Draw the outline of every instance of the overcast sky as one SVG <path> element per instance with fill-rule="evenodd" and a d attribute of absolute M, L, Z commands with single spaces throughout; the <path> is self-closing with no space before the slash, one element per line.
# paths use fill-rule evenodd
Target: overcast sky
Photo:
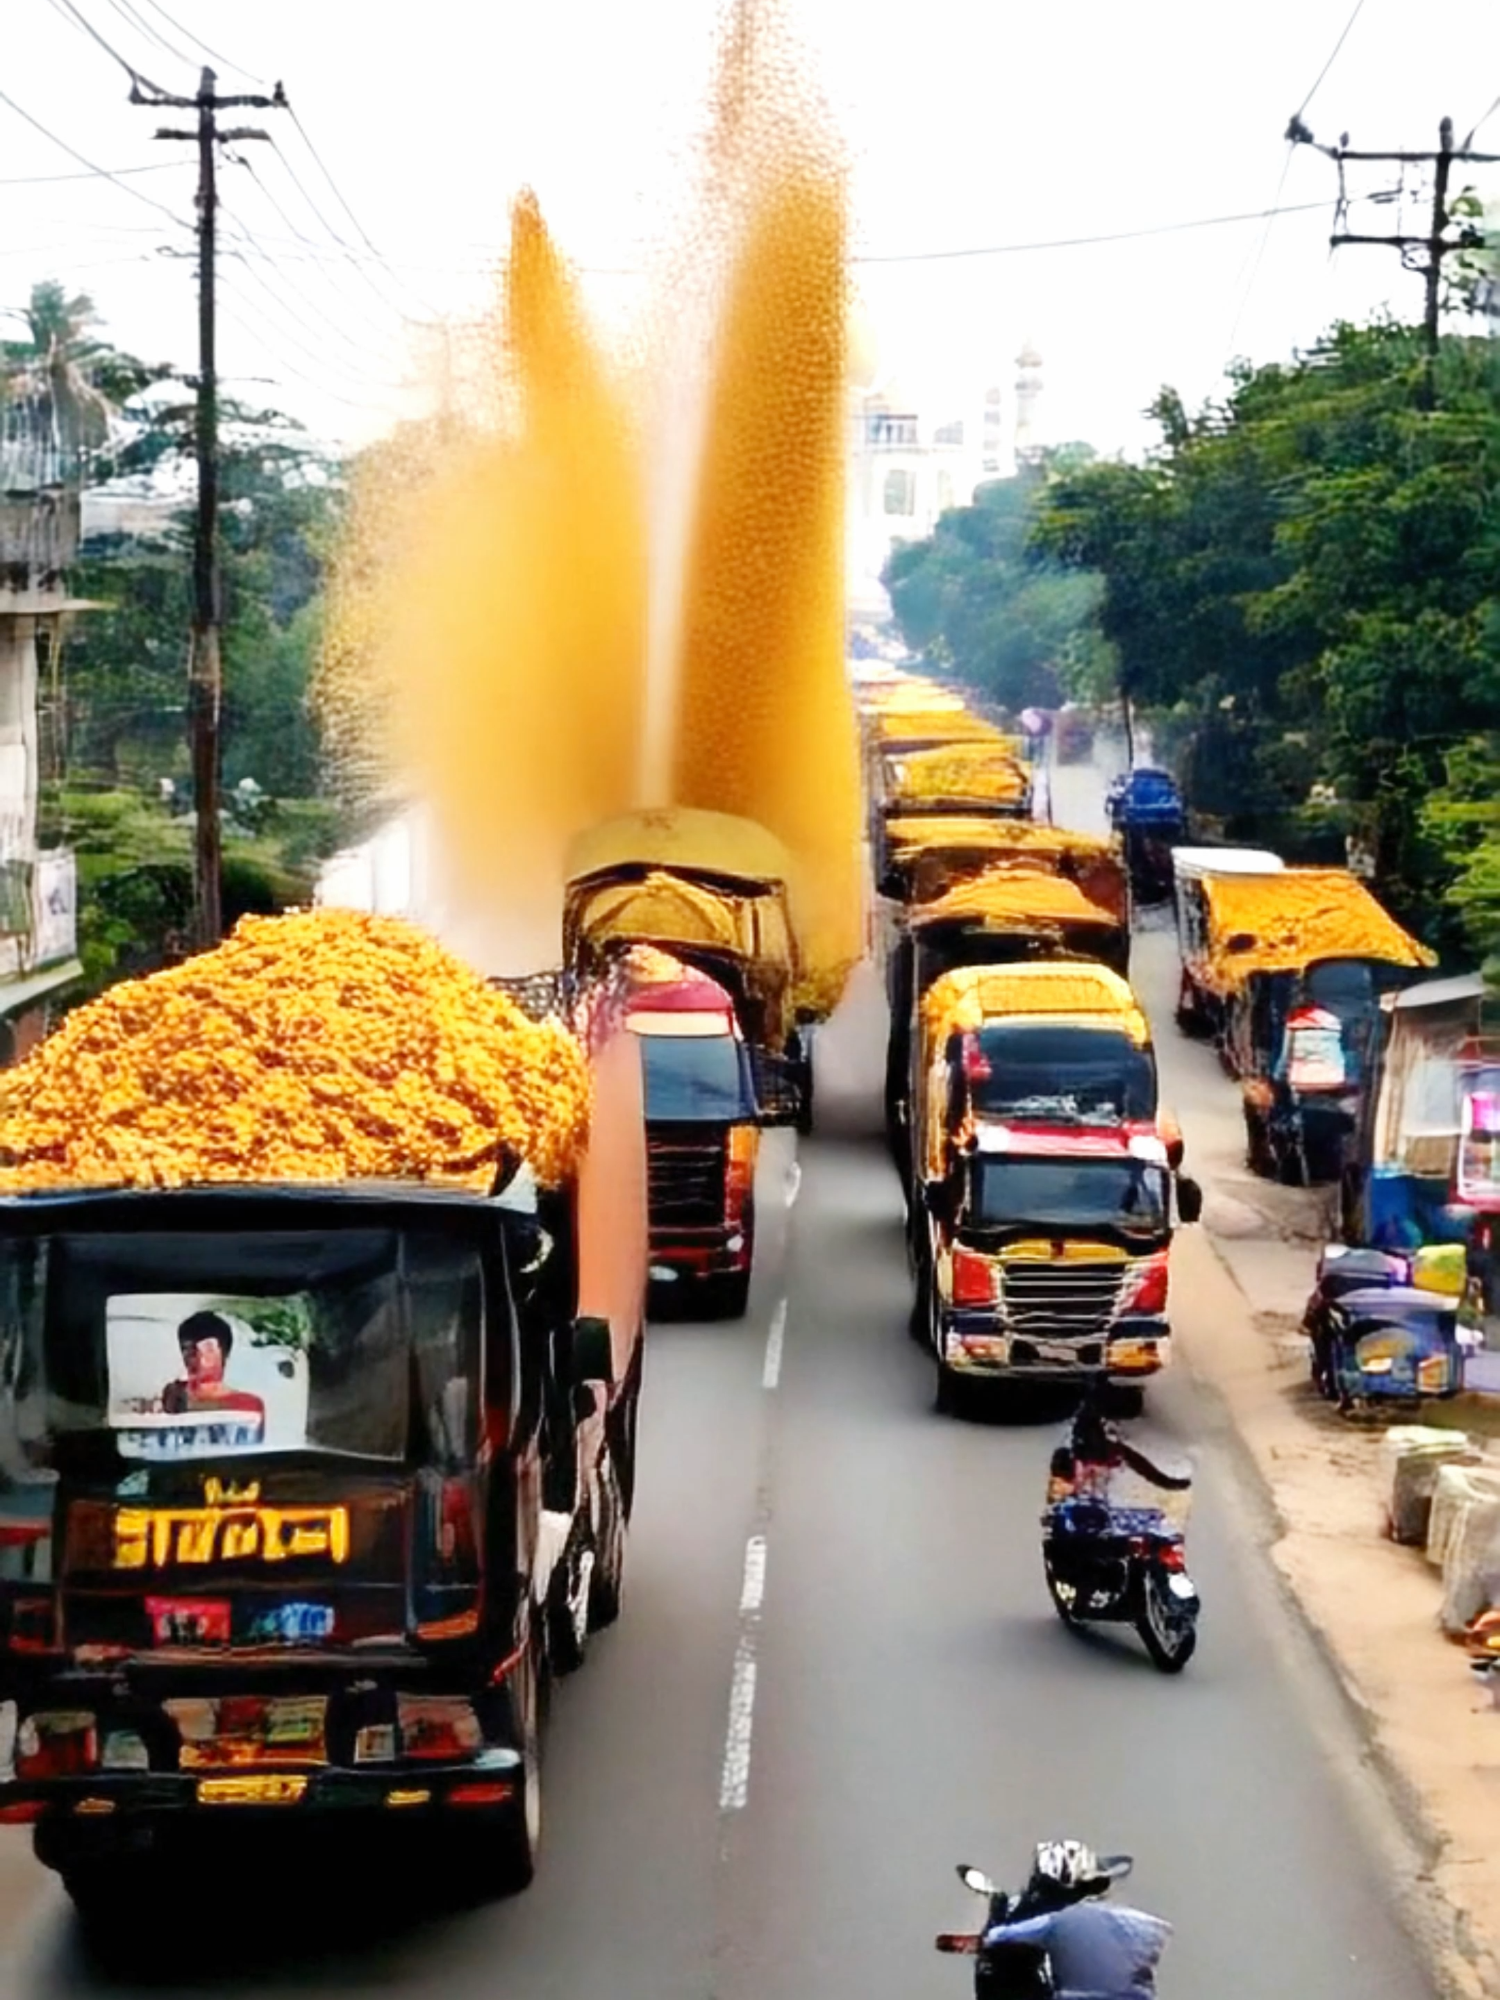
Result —
<path fill-rule="evenodd" d="M 128 78 L 72 17 L 80 15 L 142 72 L 171 91 L 195 88 L 196 37 L 287 91 L 337 193 L 286 113 L 236 113 L 276 135 L 223 169 L 228 225 L 221 366 L 242 394 L 276 400 L 327 436 L 358 442 L 380 430 L 420 371 L 406 320 L 473 310 L 486 294 L 514 191 L 531 182 L 566 252 L 587 269 L 601 312 L 629 306 L 642 245 L 665 212 L 702 99 L 715 7 L 704 0 L 186 0 L 0 0 L 7 33 L 0 91 L 97 166 L 129 172 L 124 188 L 94 177 L 0 101 L 0 306 L 21 305 L 33 280 L 50 275 L 91 291 L 121 345 L 188 365 L 196 352 L 192 262 L 165 253 L 191 249 L 192 148 L 152 141 L 163 114 L 127 104 Z M 1046 362 L 1041 432 L 1136 452 L 1152 436 L 1141 409 L 1165 380 L 1196 402 L 1215 392 L 1227 357 L 1283 358 L 1338 316 L 1420 312 L 1421 286 L 1386 249 L 1328 250 L 1336 169 L 1307 147 L 1289 157 L 1282 136 L 1348 24 L 1355 0 L 1054 0 L 1022 8 L 1011 0 L 794 0 L 854 161 L 856 249 L 874 258 L 1112 234 L 1298 204 L 1319 205 L 1278 219 L 1064 249 L 860 266 L 859 282 L 883 335 L 884 358 L 926 398 L 960 403 L 988 380 L 1010 387 L 1021 342 L 1035 342 Z M 1365 0 L 1305 115 L 1317 138 L 1376 149 L 1432 148 L 1444 113 L 1463 138 L 1500 96 L 1500 4 L 1450 0 L 1432 31 L 1398 0 Z M 1398 209 L 1363 207 L 1352 226 L 1389 230 Z M 1373 169 L 1351 191 L 1394 188 L 1396 169 Z M 1500 193 L 1500 169 L 1475 170 L 1483 191 Z M 1480 133 L 1500 153 L 1500 109 Z M 255 87 L 224 66 L 219 88 Z M 1418 223 L 1421 198 L 1411 184 L 1405 221 Z M 181 55 L 147 38 L 149 22 Z M 22 176 L 83 176 L 27 185 Z"/>

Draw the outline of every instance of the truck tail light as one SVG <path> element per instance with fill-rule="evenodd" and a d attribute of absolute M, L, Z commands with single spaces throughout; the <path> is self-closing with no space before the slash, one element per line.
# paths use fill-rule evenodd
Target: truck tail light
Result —
<path fill-rule="evenodd" d="M 730 1127 L 726 1155 L 726 1221 L 738 1223 L 753 1190 L 759 1139 L 758 1128 L 750 1124 L 738 1124 Z"/>
<path fill-rule="evenodd" d="M 1127 1280 L 1120 1297 L 1120 1310 L 1146 1314 L 1159 1314 L 1165 1312 L 1168 1300 L 1169 1274 L 1168 1257 L 1164 1254 L 1137 1265 Z"/>
<path fill-rule="evenodd" d="M 958 1247 L 952 1255 L 952 1303 L 956 1306 L 982 1306 L 991 1304 L 995 1296 L 995 1271 L 988 1259 Z"/>

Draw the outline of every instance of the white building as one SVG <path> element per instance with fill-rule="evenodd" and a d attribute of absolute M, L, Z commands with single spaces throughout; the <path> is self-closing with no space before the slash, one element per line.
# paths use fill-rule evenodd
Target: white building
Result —
<path fill-rule="evenodd" d="M 78 550 L 79 490 L 56 445 L 47 397 L 13 392 L 0 419 L 0 1067 L 24 1054 L 44 1029 L 47 997 L 78 976 L 82 969 L 76 957 L 76 867 L 71 849 L 38 847 L 38 802 L 40 771 L 39 681 L 55 661 L 63 615 L 83 607 L 67 597 L 64 571 Z"/>
<path fill-rule="evenodd" d="M 1017 359 L 1018 374 L 1007 420 L 1007 395 L 996 385 L 977 394 L 951 393 L 941 402 L 907 388 L 896 376 L 882 374 L 876 344 L 867 322 L 857 322 L 851 343 L 847 547 L 847 593 L 852 617 L 869 620 L 889 617 L 889 603 L 880 578 L 896 543 L 926 539 L 945 510 L 971 504 L 976 485 L 1010 475 L 1036 452 L 1035 406 L 1041 390 L 1040 359 L 1028 345 Z"/>

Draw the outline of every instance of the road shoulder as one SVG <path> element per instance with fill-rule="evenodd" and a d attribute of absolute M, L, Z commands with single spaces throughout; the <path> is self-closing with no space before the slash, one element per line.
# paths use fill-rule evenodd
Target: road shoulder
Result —
<path fill-rule="evenodd" d="M 1370 1758 L 1413 1857 L 1406 1871 L 1416 1922 L 1446 1992 L 1472 2000 L 1500 1993 L 1500 1718 L 1472 1684 L 1460 1651 L 1445 1641 L 1436 1622 L 1442 1582 L 1420 1551 L 1397 1546 L 1384 1536 L 1377 1476 L 1378 1436 L 1349 1428 L 1306 1388 L 1306 1360 L 1284 1312 L 1256 1313 L 1256 1297 L 1289 1295 L 1291 1247 L 1257 1243 L 1253 1264 L 1205 1231 L 1188 1231 L 1174 1252 L 1177 1345 L 1191 1373 L 1219 1397 L 1271 1508 L 1275 1568 L 1353 1710 Z"/>

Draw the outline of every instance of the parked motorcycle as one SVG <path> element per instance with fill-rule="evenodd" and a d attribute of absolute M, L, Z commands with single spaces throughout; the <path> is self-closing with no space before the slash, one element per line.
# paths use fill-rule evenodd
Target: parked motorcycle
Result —
<path fill-rule="evenodd" d="M 983 1928 L 971 1933 L 940 1932 L 934 1942 L 938 1952 L 975 1957 L 975 2000 L 1053 2000 L 1055 1989 L 1046 1949 L 1013 1943 L 985 1947 L 983 1938 L 995 1926 L 1041 1915 L 1047 1907 L 1033 1891 L 1024 1890 L 1013 1896 L 1000 1889 L 982 1870 L 961 1863 L 956 1870 L 961 1881 L 974 1893 L 987 1899 L 989 1909 Z M 1134 1865 L 1130 1856 L 1102 1857 L 1099 1872 L 1113 1881 L 1123 1879 Z"/>
<path fill-rule="evenodd" d="M 1107 1491 L 1074 1492 L 1051 1502 L 1043 1516 L 1043 1557 L 1048 1586 L 1059 1617 L 1070 1628 L 1102 1621 L 1134 1625 L 1154 1664 L 1164 1673 L 1180 1673 L 1196 1650 L 1200 1596 L 1186 1569 L 1184 1528 L 1186 1493 L 1176 1497 L 1178 1518 L 1174 1520 L 1161 1505 L 1120 1505 Z"/>

